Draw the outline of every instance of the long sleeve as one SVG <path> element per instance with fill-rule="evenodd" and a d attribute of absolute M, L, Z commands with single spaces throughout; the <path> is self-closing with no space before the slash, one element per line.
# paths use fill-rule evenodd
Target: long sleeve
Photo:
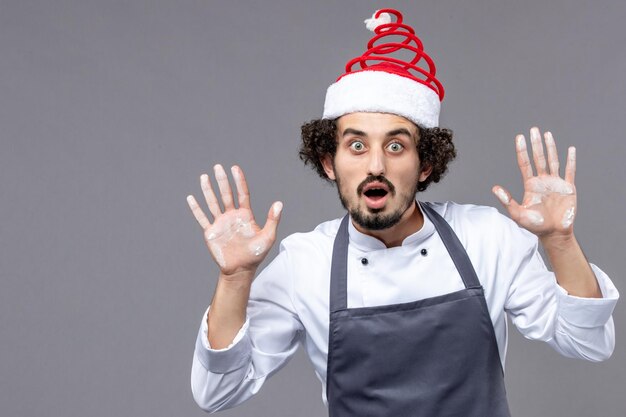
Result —
<path fill-rule="evenodd" d="M 528 339 L 545 341 L 558 352 L 564 356 L 592 361 L 601 361 L 610 357 L 613 351 L 615 342 L 615 331 L 611 314 L 619 297 L 619 293 L 607 275 L 595 265 L 590 264 L 602 291 L 603 298 L 585 298 L 570 296 L 557 282 L 554 273 L 548 270 L 538 251 L 536 237 L 521 229 L 515 230 L 516 226 L 510 222 L 510 239 L 503 249 L 503 259 L 514 260 L 513 269 L 514 273 L 509 288 L 505 305 L 505 309 L 520 332 Z"/>
<path fill-rule="evenodd" d="M 302 326 L 293 306 L 292 299 L 293 288 L 287 253 L 281 244 L 281 251 L 271 264 L 258 275 L 253 283 L 245 323 L 229 347 L 219 350 L 211 349 L 208 343 L 207 334 L 206 313 L 203 317 L 195 347 L 191 376 L 192 393 L 197 404 L 206 411 L 212 412 L 229 408 L 241 403 L 258 392 L 267 377 L 280 369 L 296 351 L 301 339 Z"/>

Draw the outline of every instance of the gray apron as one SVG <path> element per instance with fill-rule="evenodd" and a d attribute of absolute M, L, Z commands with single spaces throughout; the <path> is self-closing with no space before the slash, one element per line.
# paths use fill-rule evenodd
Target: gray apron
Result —
<path fill-rule="evenodd" d="M 327 396 L 330 417 L 453 417 L 509 417 L 503 374 L 495 335 L 483 291 L 467 253 L 448 223 L 425 203 L 422 210 L 434 224 L 464 283 L 465 289 L 451 293 L 408 303 L 347 309 L 347 292 L 348 216 L 344 217 L 334 242 L 331 271 L 329 345 L 327 369 Z M 438 280 L 436 274 L 421 279 Z"/>

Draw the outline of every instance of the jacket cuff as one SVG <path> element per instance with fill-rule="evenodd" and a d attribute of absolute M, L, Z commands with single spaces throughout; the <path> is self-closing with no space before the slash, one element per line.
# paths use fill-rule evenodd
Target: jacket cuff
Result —
<path fill-rule="evenodd" d="M 250 362 L 252 347 L 251 341 L 248 333 L 249 321 L 248 317 L 230 345 L 222 349 L 212 349 L 208 341 L 207 335 L 208 331 L 207 319 L 209 307 L 203 317 L 196 342 L 195 350 L 197 358 L 204 368 L 213 373 L 224 374 L 237 370 L 246 365 Z"/>
<path fill-rule="evenodd" d="M 608 276 L 599 268 L 593 264 L 590 264 L 598 282 L 603 298 L 586 298 L 569 295 L 566 290 L 557 284 L 557 295 L 559 303 L 559 317 L 571 325 L 582 328 L 590 328 L 603 326 L 610 318 L 619 297 L 618 291 Z"/>

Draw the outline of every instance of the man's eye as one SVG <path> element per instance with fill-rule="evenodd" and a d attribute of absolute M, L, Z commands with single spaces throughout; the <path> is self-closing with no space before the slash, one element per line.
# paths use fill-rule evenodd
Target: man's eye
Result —
<path fill-rule="evenodd" d="M 363 150 L 364 150 L 364 145 L 363 143 L 359 141 L 355 141 L 350 144 L 350 148 L 355 151 L 359 152 Z"/>
<path fill-rule="evenodd" d="M 388 147 L 390 151 L 394 152 L 398 152 L 402 150 L 403 149 L 403 145 L 399 144 L 401 143 L 394 142 L 390 144 L 389 145 Z"/>

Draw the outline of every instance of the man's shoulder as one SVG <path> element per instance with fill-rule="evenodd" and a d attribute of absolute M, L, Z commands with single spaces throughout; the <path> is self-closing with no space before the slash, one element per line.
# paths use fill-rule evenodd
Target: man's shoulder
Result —
<path fill-rule="evenodd" d="M 485 222 L 505 220 L 508 218 L 501 214 L 496 208 L 488 206 L 472 204 L 463 204 L 452 201 L 447 201 L 443 202 L 424 202 L 420 204 L 427 204 L 445 219 L 449 222 L 459 223 L 468 222 L 472 224 Z"/>
<path fill-rule="evenodd" d="M 533 234 L 524 229 L 519 227 L 516 223 L 507 216 L 501 213 L 495 207 L 472 204 L 462 204 L 450 201 L 444 202 L 430 202 L 422 204 L 427 204 L 440 214 L 451 226 L 458 235 L 475 238 L 477 234 L 483 239 L 487 239 L 491 238 L 500 241 L 512 235 L 516 236 L 521 239 L 527 239 L 532 242 L 535 238 Z"/>
<path fill-rule="evenodd" d="M 281 241 L 281 250 L 289 249 L 304 250 L 325 249 L 332 246 L 341 222 L 342 217 L 320 223 L 312 230 L 308 232 L 297 232 L 290 235 Z"/>

